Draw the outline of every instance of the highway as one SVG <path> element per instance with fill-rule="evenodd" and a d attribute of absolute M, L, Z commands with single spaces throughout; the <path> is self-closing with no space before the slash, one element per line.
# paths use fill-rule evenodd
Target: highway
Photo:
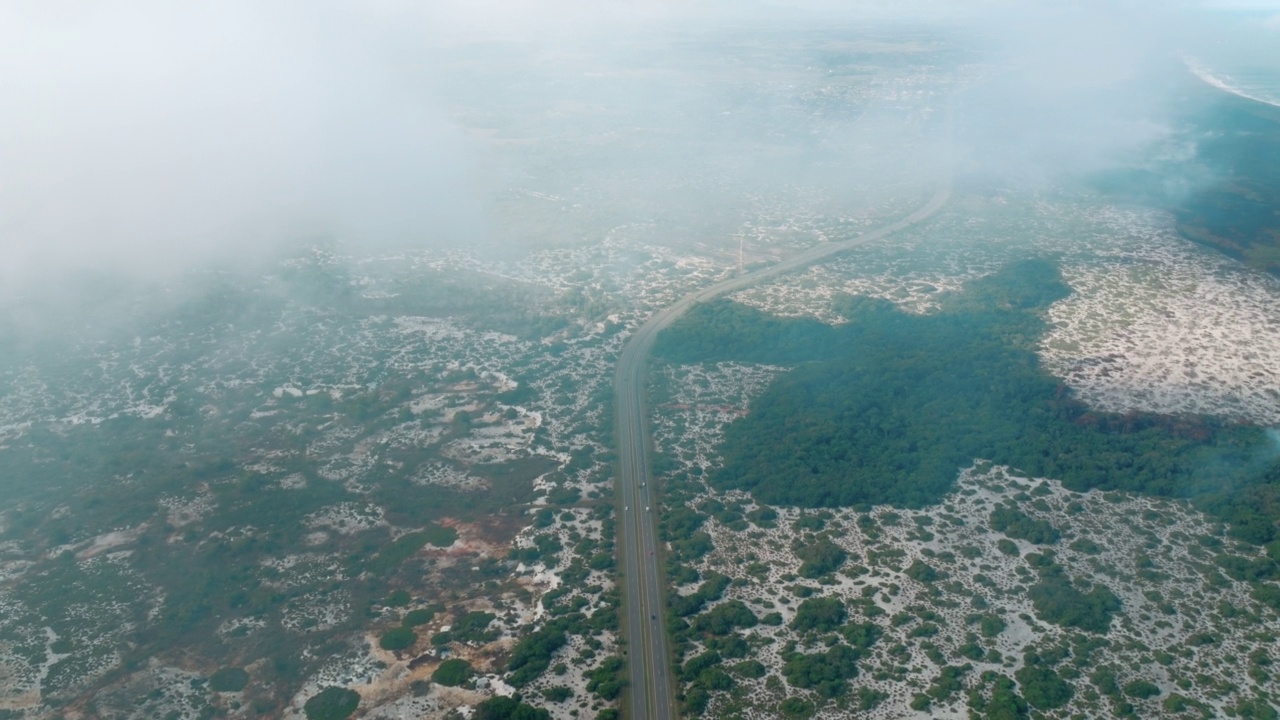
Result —
<path fill-rule="evenodd" d="M 630 719 L 666 720 L 678 716 L 664 625 L 663 589 L 656 520 L 657 502 L 651 482 L 645 390 L 646 361 L 659 332 L 673 323 L 693 305 L 747 287 L 762 280 L 802 268 L 824 258 L 882 239 L 935 215 L 950 200 L 951 186 L 948 181 L 925 205 L 903 219 L 845 241 L 818 245 L 773 265 L 730 278 L 689 294 L 650 317 L 628 340 L 616 365 L 615 392 L 618 469 L 615 487 L 622 512 L 619 519 L 619 549 L 621 560 L 625 634 L 628 650 Z"/>

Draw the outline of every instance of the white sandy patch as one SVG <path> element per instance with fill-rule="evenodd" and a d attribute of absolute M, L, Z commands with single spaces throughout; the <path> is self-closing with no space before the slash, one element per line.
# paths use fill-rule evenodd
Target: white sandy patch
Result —
<path fill-rule="evenodd" d="M 1279 281 L 1190 245 L 1152 217 L 1113 210 L 1102 215 L 1113 222 L 1122 250 L 1089 264 L 1064 266 L 1064 274 L 1075 293 L 1052 307 L 1048 315 L 1054 329 L 1042 341 L 1041 355 L 1048 370 L 1064 378 L 1083 400 L 1100 409 L 1119 412 L 1134 410 L 1167 413 L 1202 413 L 1271 425 L 1280 424 L 1280 318 L 1274 310 L 1280 297 Z"/>
<path fill-rule="evenodd" d="M 166 522 L 175 528 L 179 528 L 194 523 L 207 516 L 216 506 L 216 501 L 211 493 L 206 492 L 193 497 L 163 496 L 157 501 L 166 514 Z"/>
<path fill-rule="evenodd" d="M 329 506 L 307 516 L 305 522 L 308 527 L 315 529 L 328 529 L 343 535 L 350 535 L 387 524 L 383 518 L 384 512 L 382 508 L 368 503 L 362 505 L 354 502 L 345 502 L 337 505 Z"/>

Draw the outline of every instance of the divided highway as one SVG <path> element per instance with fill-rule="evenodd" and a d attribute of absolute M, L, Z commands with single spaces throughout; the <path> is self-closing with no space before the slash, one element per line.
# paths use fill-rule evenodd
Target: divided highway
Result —
<path fill-rule="evenodd" d="M 657 500 L 651 482 L 645 390 L 646 361 L 659 332 L 670 325 L 693 305 L 749 286 L 761 280 L 797 270 L 829 256 L 885 238 L 936 214 L 949 201 L 951 190 L 949 182 L 923 206 L 901 220 L 849 240 L 816 246 L 774 265 L 739 275 L 692 293 L 651 316 L 625 344 L 615 371 L 615 392 L 618 469 L 616 489 L 622 510 L 619 520 L 619 550 L 622 555 L 622 583 L 624 611 L 624 629 L 628 649 L 630 716 L 633 720 L 667 720 L 677 716 L 672 674 L 665 633 L 662 576 L 660 572 L 656 516 Z"/>

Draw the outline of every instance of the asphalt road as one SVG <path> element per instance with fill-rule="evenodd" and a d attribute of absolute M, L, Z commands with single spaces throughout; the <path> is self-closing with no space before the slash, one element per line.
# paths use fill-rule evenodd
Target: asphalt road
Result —
<path fill-rule="evenodd" d="M 622 554 L 623 605 L 625 609 L 624 628 L 628 650 L 630 718 L 666 720 L 678 716 L 665 632 L 662 577 L 660 572 L 655 497 L 652 492 L 645 392 L 646 361 L 659 332 L 670 325 L 693 305 L 749 286 L 761 280 L 796 270 L 829 256 L 885 238 L 936 214 L 950 199 L 951 187 L 949 182 L 922 207 L 901 220 L 846 241 L 818 245 L 774 265 L 745 273 L 692 293 L 653 315 L 638 329 L 623 348 L 615 373 L 616 432 L 619 464 L 616 487 L 621 506 L 619 547 Z"/>

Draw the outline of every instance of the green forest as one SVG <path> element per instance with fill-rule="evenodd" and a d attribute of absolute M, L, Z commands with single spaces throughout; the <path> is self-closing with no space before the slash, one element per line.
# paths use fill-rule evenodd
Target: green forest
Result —
<path fill-rule="evenodd" d="M 1275 540 L 1280 508 L 1280 467 L 1263 429 L 1203 417 L 1097 413 L 1073 398 L 1068 388 L 1040 367 L 1034 348 L 1046 328 L 1040 312 L 1069 293 L 1054 262 L 1042 258 L 1018 262 L 943 297 L 941 311 L 927 315 L 908 315 L 886 301 L 848 297 L 836 309 L 851 322 L 835 327 L 812 320 L 778 318 L 727 300 L 701 304 L 659 337 L 655 354 L 673 364 L 736 360 L 794 365 L 753 402 L 749 414 L 728 426 L 722 449 L 725 464 L 708 477 L 714 488 L 749 490 L 760 503 L 818 507 L 889 505 L 914 508 L 935 503 L 952 488 L 959 470 L 980 457 L 1033 475 L 1058 479 L 1072 490 L 1106 489 L 1194 499 L 1204 508 L 1230 523 L 1234 535 L 1260 544 Z"/>

